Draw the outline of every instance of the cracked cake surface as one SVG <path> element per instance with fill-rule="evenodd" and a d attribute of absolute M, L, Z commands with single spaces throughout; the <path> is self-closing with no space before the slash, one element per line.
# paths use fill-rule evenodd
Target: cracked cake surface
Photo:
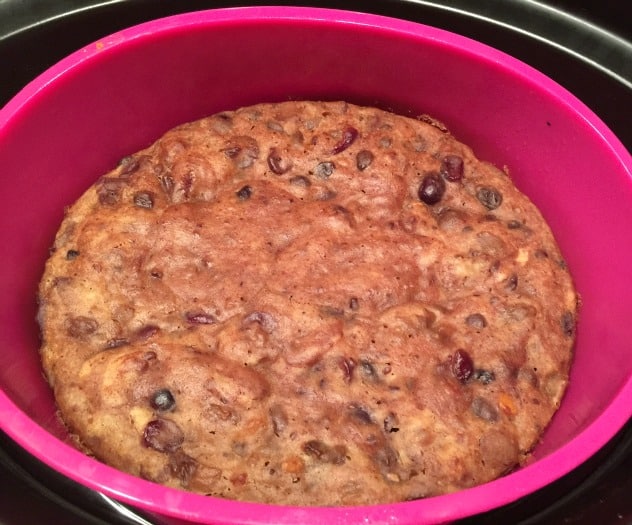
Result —
<path fill-rule="evenodd" d="M 524 462 L 559 405 L 567 384 L 579 301 L 558 246 L 540 213 L 504 171 L 480 160 L 438 122 L 426 116 L 415 119 L 343 102 L 294 101 L 253 106 L 218 114 L 174 128 L 149 147 L 125 158 L 67 209 L 39 288 L 42 363 L 66 426 L 84 450 L 112 466 L 151 481 L 204 494 L 240 500 L 293 505 L 352 505 L 411 500 L 455 491 L 492 480 Z"/>

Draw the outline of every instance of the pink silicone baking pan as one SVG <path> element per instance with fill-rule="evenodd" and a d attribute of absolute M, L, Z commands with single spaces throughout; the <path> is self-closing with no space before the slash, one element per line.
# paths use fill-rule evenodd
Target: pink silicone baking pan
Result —
<path fill-rule="evenodd" d="M 158 517 L 161 523 L 370 523 L 411 524 L 448 522 L 511 503 L 553 482 L 592 457 L 632 416 L 632 241 L 632 158 L 612 132 L 579 100 L 542 74 L 505 54 L 460 36 L 412 22 L 365 14 L 317 8 L 255 7 L 188 13 L 139 25 L 99 40 L 59 62 L 28 85 L 0 111 L 0 168 L 3 179 L 1 215 L 3 256 L 0 260 L 0 426 L 15 442 L 55 470 L 89 488 Z M 256 102 L 303 99 L 338 99 L 377 106 L 410 115 L 428 113 L 444 122 L 456 137 L 472 146 L 479 157 L 509 168 L 515 183 L 537 203 L 556 235 L 582 298 L 575 357 L 567 395 L 529 464 L 496 481 L 458 493 L 398 504 L 342 508 L 301 508 L 243 503 L 202 496 L 159 486 L 112 469 L 74 449 L 56 415 L 54 401 L 39 364 L 36 292 L 38 281 L 64 209 L 122 157 L 146 146 L 175 124 Z"/>

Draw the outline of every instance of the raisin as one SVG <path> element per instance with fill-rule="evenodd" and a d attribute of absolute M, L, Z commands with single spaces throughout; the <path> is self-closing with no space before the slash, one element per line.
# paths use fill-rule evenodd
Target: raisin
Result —
<path fill-rule="evenodd" d="M 486 319 L 483 314 L 478 313 L 474 313 L 467 316 L 465 320 L 466 324 L 476 329 L 481 329 L 486 327 L 487 323 Z"/>
<path fill-rule="evenodd" d="M 379 468 L 385 478 L 390 481 L 399 481 L 399 477 L 395 474 L 395 477 L 393 477 L 394 472 L 398 464 L 398 456 L 396 451 L 389 445 L 383 442 L 374 452 L 372 458 Z"/>
<path fill-rule="evenodd" d="M 254 138 L 247 136 L 237 136 L 222 149 L 223 153 L 234 162 L 237 168 L 243 169 L 251 167 L 259 157 L 259 146 L 257 142 Z"/>
<path fill-rule="evenodd" d="M 120 178 L 102 177 L 97 187 L 97 192 L 100 203 L 104 205 L 114 205 L 118 203 L 120 198 L 120 194 L 122 190 L 122 186 L 126 183 L 125 179 Z"/>
<path fill-rule="evenodd" d="M 323 161 L 318 164 L 315 169 L 314 173 L 320 178 L 326 179 L 330 177 L 333 173 L 335 169 L 335 164 L 330 161 Z"/>
<path fill-rule="evenodd" d="M 311 440 L 303 444 L 302 448 L 304 453 L 320 461 L 337 465 L 343 464 L 346 459 L 346 455 L 347 451 L 345 446 L 341 445 L 330 446 L 318 440 Z"/>
<path fill-rule="evenodd" d="M 488 209 L 493 210 L 497 208 L 501 205 L 503 200 L 502 195 L 499 191 L 494 188 L 488 187 L 480 187 L 477 191 L 476 196 L 480 203 Z"/>
<path fill-rule="evenodd" d="M 138 192 L 134 194 L 133 201 L 135 206 L 142 208 L 148 209 L 152 209 L 154 205 L 154 200 L 153 195 L 149 192 Z"/>
<path fill-rule="evenodd" d="M 361 372 L 365 378 L 371 381 L 379 381 L 379 376 L 375 368 L 372 363 L 366 360 L 361 360 L 359 363 Z"/>
<path fill-rule="evenodd" d="M 449 131 L 447 127 L 440 121 L 426 114 L 423 114 L 416 117 L 417 119 L 430 125 L 436 128 L 444 133 L 448 133 Z"/>
<path fill-rule="evenodd" d="M 84 316 L 79 316 L 68 319 L 67 332 L 71 337 L 79 338 L 87 336 L 95 332 L 98 328 L 98 324 L 96 320 L 90 317 Z"/>
<path fill-rule="evenodd" d="M 349 308 L 354 311 L 357 311 L 359 308 L 359 302 L 358 298 L 354 297 L 352 297 L 349 302 Z"/>
<path fill-rule="evenodd" d="M 516 220 L 509 220 L 507 223 L 507 228 L 510 229 L 514 230 L 522 228 L 523 224 L 520 221 Z"/>
<path fill-rule="evenodd" d="M 292 185 L 305 188 L 310 186 L 311 184 L 310 180 L 306 177 L 302 175 L 291 177 L 289 181 Z"/>
<path fill-rule="evenodd" d="M 467 383 L 473 372 L 473 362 L 470 356 L 465 350 L 459 349 L 453 354 L 451 361 L 451 366 L 454 376 L 463 384 Z"/>
<path fill-rule="evenodd" d="M 343 372 L 343 378 L 346 383 L 350 383 L 353 377 L 353 372 L 356 366 L 356 361 L 352 358 L 342 357 L 339 362 L 339 366 Z"/>
<path fill-rule="evenodd" d="M 235 474 L 230 478 L 230 482 L 235 486 L 242 486 L 246 484 L 248 479 L 248 477 L 247 473 L 243 472 L 244 473 Z"/>
<path fill-rule="evenodd" d="M 320 459 L 327 454 L 328 447 L 321 441 L 315 440 L 311 440 L 303 444 L 302 448 L 305 453 L 310 456 Z"/>
<path fill-rule="evenodd" d="M 127 156 L 119 161 L 118 166 L 120 170 L 118 175 L 122 177 L 127 177 L 131 174 L 138 170 L 140 166 L 138 159 L 133 156 Z"/>
<path fill-rule="evenodd" d="M 118 348 L 125 345 L 129 344 L 129 340 L 126 338 L 112 338 L 107 341 L 105 347 L 107 349 L 111 349 Z"/>
<path fill-rule="evenodd" d="M 169 411 L 175 408 L 175 399 L 169 389 L 164 388 L 155 392 L 152 396 L 150 400 L 150 404 L 154 409 L 162 411 Z"/>
<path fill-rule="evenodd" d="M 363 171 L 370 166 L 374 159 L 374 155 L 371 151 L 364 149 L 359 152 L 356 156 L 356 166 L 359 171 Z"/>
<path fill-rule="evenodd" d="M 79 251 L 74 249 L 71 249 L 67 251 L 66 255 L 66 259 L 68 260 L 72 260 L 78 257 L 80 253 Z"/>
<path fill-rule="evenodd" d="M 341 215 L 348 224 L 352 227 L 356 227 L 356 222 L 353 213 L 348 209 L 343 206 L 339 205 L 333 205 L 332 208 L 334 212 Z"/>
<path fill-rule="evenodd" d="M 442 198 L 445 192 L 445 183 L 440 175 L 436 173 L 429 173 L 424 176 L 418 188 L 418 196 L 421 201 L 429 205 L 433 205 L 439 202 Z"/>
<path fill-rule="evenodd" d="M 441 175 L 447 180 L 451 182 L 456 182 L 460 181 L 463 177 L 463 173 L 464 169 L 463 159 L 459 156 L 455 155 L 447 155 L 442 161 L 441 165 L 440 170 Z"/>
<path fill-rule="evenodd" d="M 332 150 L 332 154 L 338 154 L 345 150 L 355 141 L 358 136 L 358 130 L 350 126 L 343 131 L 342 137 L 338 143 L 334 146 Z"/>
<path fill-rule="evenodd" d="M 426 494 L 413 493 L 405 498 L 404 501 L 415 501 L 424 499 L 428 498 L 428 495 Z M 411 476 L 412 478 L 412 473 Z"/>
<path fill-rule="evenodd" d="M 373 419 L 369 413 L 366 409 L 360 406 L 356 405 L 351 405 L 349 412 L 350 416 L 357 421 L 365 425 L 373 423 Z"/>
<path fill-rule="evenodd" d="M 283 431 L 284 431 L 288 424 L 288 420 L 287 415 L 284 409 L 280 405 L 276 404 L 270 407 L 269 412 L 270 418 L 272 423 L 273 431 L 276 436 L 280 436 Z"/>
<path fill-rule="evenodd" d="M 179 448 L 169 455 L 169 460 L 168 464 L 171 474 L 179 479 L 183 487 L 187 487 L 190 479 L 194 475 L 196 470 L 197 470 L 198 464 L 196 460 L 188 455 Z"/>
<path fill-rule="evenodd" d="M 575 333 L 575 321 L 574 317 L 572 313 L 567 311 L 563 315 L 561 319 L 561 324 L 563 332 L 567 337 L 573 337 Z"/>
<path fill-rule="evenodd" d="M 516 290 L 518 283 L 518 278 L 516 274 L 512 274 L 506 281 L 505 285 L 507 290 L 512 291 Z"/>
<path fill-rule="evenodd" d="M 236 196 L 241 200 L 246 200 L 250 198 L 252 194 L 252 187 L 248 185 L 246 185 L 236 192 Z"/>
<path fill-rule="evenodd" d="M 471 407 L 470 407 L 474 415 L 486 421 L 490 422 L 494 422 L 498 421 L 499 415 L 497 409 L 488 401 L 480 397 L 476 397 L 472 402 Z"/>
<path fill-rule="evenodd" d="M 141 340 L 146 340 L 152 337 L 160 331 L 160 327 L 153 325 L 145 325 L 136 332 L 136 339 Z"/>
<path fill-rule="evenodd" d="M 159 452 L 174 452 L 184 441 L 184 434 L 178 425 L 173 420 L 161 418 L 150 421 L 146 426 L 143 433 L 143 443 L 146 447 L 151 448 Z"/>
<path fill-rule="evenodd" d="M 277 132 L 281 133 L 285 131 L 283 127 L 279 122 L 275 121 L 269 121 L 266 123 L 266 127 L 271 130 Z"/>
<path fill-rule="evenodd" d="M 346 462 L 347 456 L 347 448 L 343 445 L 336 445 L 330 448 L 328 460 L 329 462 L 335 465 L 340 465 Z"/>
<path fill-rule="evenodd" d="M 271 148 L 268 155 L 267 160 L 268 166 L 272 172 L 278 175 L 282 175 L 290 170 L 292 166 L 292 163 L 281 156 L 276 148 Z"/>
<path fill-rule="evenodd" d="M 323 317 L 331 317 L 340 318 L 344 316 L 344 310 L 335 306 L 331 306 L 327 305 L 328 306 L 323 306 L 319 308 L 319 311 Z"/>
<path fill-rule="evenodd" d="M 489 384 L 495 380 L 495 374 L 491 371 L 486 370 L 482 369 L 477 369 L 474 373 L 473 378 L 485 385 Z"/>
<path fill-rule="evenodd" d="M 276 327 L 276 322 L 274 318 L 271 314 L 264 312 L 258 311 L 254 311 L 245 317 L 242 322 L 244 325 L 248 325 L 252 323 L 256 323 L 260 325 L 266 333 L 271 333 Z"/>
<path fill-rule="evenodd" d="M 389 433 L 399 432 L 399 424 L 397 416 L 393 412 L 389 412 L 383 422 L 384 430 Z"/>
<path fill-rule="evenodd" d="M 172 176 L 168 174 L 162 174 L 159 176 L 160 184 L 162 189 L 166 195 L 171 196 L 173 193 L 175 185 L 175 182 Z"/>
<path fill-rule="evenodd" d="M 211 314 L 203 312 L 187 312 L 185 315 L 187 321 L 192 324 L 215 324 L 217 321 L 216 317 Z"/>

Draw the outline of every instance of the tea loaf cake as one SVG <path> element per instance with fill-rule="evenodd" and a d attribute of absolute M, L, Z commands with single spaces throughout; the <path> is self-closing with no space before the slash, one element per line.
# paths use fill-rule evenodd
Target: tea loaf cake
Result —
<path fill-rule="evenodd" d="M 291 505 L 357 505 L 411 500 L 455 491 L 492 480 L 524 462 L 558 407 L 567 386 L 579 300 L 560 250 L 541 214 L 504 171 L 478 159 L 439 122 L 427 116 L 412 118 L 343 102 L 288 101 L 227 111 L 176 127 L 146 149 L 125 158 L 66 210 L 40 285 L 41 358 L 64 422 L 83 450 L 114 467 L 157 483 L 229 499 Z"/>

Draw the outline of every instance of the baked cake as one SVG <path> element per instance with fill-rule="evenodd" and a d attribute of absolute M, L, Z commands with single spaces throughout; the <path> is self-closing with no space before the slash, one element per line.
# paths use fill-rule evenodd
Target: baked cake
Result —
<path fill-rule="evenodd" d="M 83 450 L 112 466 L 154 482 L 218 497 L 276 504 L 333 506 L 403 501 L 451 492 L 492 480 L 524 462 L 559 405 L 567 384 L 579 301 L 559 248 L 537 208 L 515 187 L 507 173 L 475 157 L 470 148 L 458 142 L 441 123 L 426 116 L 411 118 L 342 102 L 291 101 L 226 111 L 173 129 L 148 148 L 123 159 L 67 210 L 40 285 L 41 357 L 64 422 Z"/>

